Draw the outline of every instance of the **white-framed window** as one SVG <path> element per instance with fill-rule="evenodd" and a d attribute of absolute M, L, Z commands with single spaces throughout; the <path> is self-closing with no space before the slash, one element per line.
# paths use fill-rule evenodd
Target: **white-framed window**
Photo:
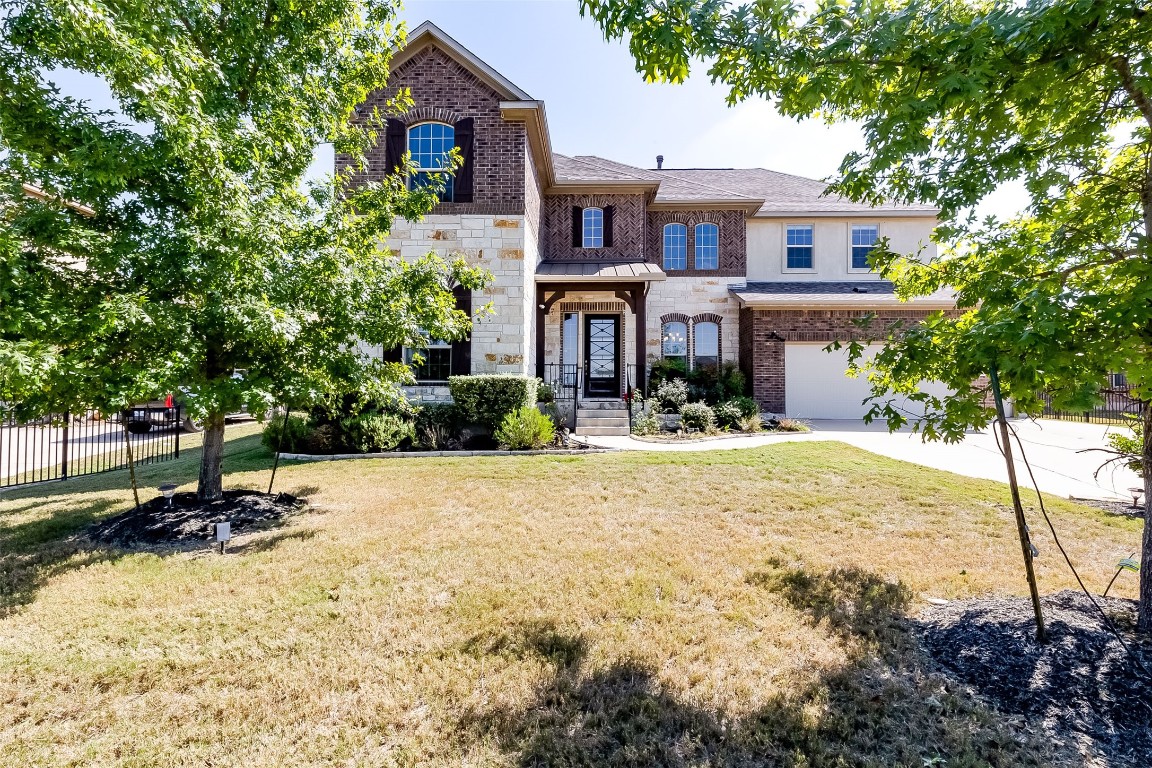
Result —
<path fill-rule="evenodd" d="M 719 365 L 720 360 L 719 353 L 720 345 L 719 324 L 711 321 L 700 321 L 693 324 L 693 369 Z"/>
<path fill-rule="evenodd" d="M 446 382 L 451 374 L 452 346 L 451 342 L 431 338 L 425 333 L 426 341 L 424 347 L 403 347 L 403 361 L 413 369 L 414 376 L 418 382 Z"/>
<path fill-rule="evenodd" d="M 662 324 L 662 358 L 670 360 L 677 360 L 683 364 L 686 371 L 688 362 L 688 324 L 680 321 L 670 321 Z"/>
<path fill-rule="evenodd" d="M 441 123 L 430 122 L 414 125 L 408 129 L 408 149 L 416 169 L 410 180 L 410 188 L 415 189 L 430 183 L 433 174 L 442 172 L 449 167 L 449 154 L 455 145 L 455 132 L 453 126 Z M 444 176 L 445 188 L 441 195 L 441 200 L 450 202 L 453 198 L 453 180 L 451 176 Z"/>
<path fill-rule="evenodd" d="M 850 231 L 851 262 L 850 267 L 854 270 L 869 270 L 868 256 L 879 239 L 879 228 L 877 224 L 851 224 Z"/>
<path fill-rule="evenodd" d="M 694 233 L 695 238 L 695 270 L 710 270 L 719 269 L 718 257 L 719 247 L 718 226 L 714 223 L 704 222 L 696 225 Z"/>
<path fill-rule="evenodd" d="M 809 270 L 814 269 L 814 224 L 787 224 L 786 229 L 786 256 L 785 265 L 788 270 Z"/>
<path fill-rule="evenodd" d="M 604 213 L 602 209 L 597 207 L 583 208 L 582 217 L 582 248 L 599 248 L 604 246 Z"/>
<path fill-rule="evenodd" d="M 687 269 L 687 229 L 684 224 L 676 223 L 666 224 L 663 230 L 663 267 L 666 271 Z"/>

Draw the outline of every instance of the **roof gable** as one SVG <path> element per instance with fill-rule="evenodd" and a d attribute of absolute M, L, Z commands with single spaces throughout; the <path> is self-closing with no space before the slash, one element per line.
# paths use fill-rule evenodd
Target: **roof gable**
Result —
<path fill-rule="evenodd" d="M 425 21 L 413 30 L 409 35 L 404 46 L 394 52 L 390 65 L 393 71 L 428 47 L 434 45 L 493 89 L 501 98 L 512 101 L 531 101 L 531 97 L 524 91 L 491 67 L 430 21 Z"/>

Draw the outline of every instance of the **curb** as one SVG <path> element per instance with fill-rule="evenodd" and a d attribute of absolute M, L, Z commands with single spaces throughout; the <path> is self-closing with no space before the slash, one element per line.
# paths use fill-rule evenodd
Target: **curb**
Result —
<path fill-rule="evenodd" d="M 313 462 L 360 459 L 444 458 L 463 457 L 517 456 L 568 456 L 618 452 L 623 449 L 599 447 L 591 447 L 583 449 L 531 450 L 512 451 L 488 450 L 380 452 L 376 453 L 319 455 L 286 453 L 278 454 L 281 460 Z"/>

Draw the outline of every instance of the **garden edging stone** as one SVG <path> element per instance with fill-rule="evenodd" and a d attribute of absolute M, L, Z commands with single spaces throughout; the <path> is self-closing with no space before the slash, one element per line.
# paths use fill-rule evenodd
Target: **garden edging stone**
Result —
<path fill-rule="evenodd" d="M 531 450 L 507 451 L 498 450 L 450 451 L 397 451 L 389 452 L 318 455 L 312 454 L 279 453 L 280 460 L 302 461 L 309 462 L 354 459 L 420 458 L 505 456 L 564 455 L 581 455 L 616 452 L 622 450 L 615 448 L 585 448 L 579 449 Z"/>

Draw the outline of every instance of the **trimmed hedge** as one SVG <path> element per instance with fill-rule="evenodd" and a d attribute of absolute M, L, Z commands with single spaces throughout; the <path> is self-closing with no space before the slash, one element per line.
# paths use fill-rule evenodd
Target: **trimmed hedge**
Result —
<path fill-rule="evenodd" d="M 461 421 L 482 425 L 493 431 L 499 428 L 506 416 L 525 406 L 536 407 L 538 378 L 521 375 L 496 374 L 489 375 L 453 376 L 448 381 L 451 394 Z"/>

